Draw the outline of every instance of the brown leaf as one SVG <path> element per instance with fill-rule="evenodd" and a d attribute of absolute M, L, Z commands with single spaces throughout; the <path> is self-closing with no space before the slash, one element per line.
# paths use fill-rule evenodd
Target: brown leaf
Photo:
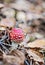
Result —
<path fill-rule="evenodd" d="M 34 48 L 45 48 L 45 40 L 41 39 L 42 40 L 39 39 L 31 43 L 27 44 L 27 47 Z"/>

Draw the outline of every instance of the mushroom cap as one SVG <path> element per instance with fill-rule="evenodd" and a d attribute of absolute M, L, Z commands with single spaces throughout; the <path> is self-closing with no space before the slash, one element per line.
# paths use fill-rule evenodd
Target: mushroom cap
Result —
<path fill-rule="evenodd" d="M 23 41 L 24 37 L 24 34 L 22 29 L 18 28 L 13 28 L 10 33 L 10 36 L 11 40 L 16 41 L 14 42 L 19 42 Z"/>

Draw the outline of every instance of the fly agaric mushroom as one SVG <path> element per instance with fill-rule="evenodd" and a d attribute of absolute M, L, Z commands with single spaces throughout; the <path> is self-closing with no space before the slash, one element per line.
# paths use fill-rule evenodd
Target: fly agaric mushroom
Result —
<path fill-rule="evenodd" d="M 24 38 L 24 34 L 22 30 L 23 29 L 17 28 L 13 28 L 10 33 L 10 37 L 12 41 L 13 40 L 17 42 L 21 42 Z"/>

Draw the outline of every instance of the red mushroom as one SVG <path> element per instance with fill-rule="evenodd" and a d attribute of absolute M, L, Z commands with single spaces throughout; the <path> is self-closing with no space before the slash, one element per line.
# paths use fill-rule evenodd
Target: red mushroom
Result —
<path fill-rule="evenodd" d="M 10 33 L 10 39 L 16 41 L 17 42 L 21 42 L 24 38 L 24 34 L 22 30 L 23 29 L 17 28 L 13 28 Z"/>

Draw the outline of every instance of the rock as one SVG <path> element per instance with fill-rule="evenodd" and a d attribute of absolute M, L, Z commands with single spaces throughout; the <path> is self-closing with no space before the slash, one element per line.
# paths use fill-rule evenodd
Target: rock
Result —
<path fill-rule="evenodd" d="M 26 14 L 25 13 L 20 11 L 21 12 L 17 12 L 16 20 L 17 18 L 17 20 L 23 22 L 21 21 L 26 21 Z"/>
<path fill-rule="evenodd" d="M 28 1 L 24 0 L 15 0 L 15 2 L 10 4 L 10 8 L 11 7 L 18 10 L 29 11 L 30 5 L 30 3 Z"/>
<path fill-rule="evenodd" d="M 5 15 L 7 17 L 14 17 L 15 15 L 15 11 L 12 9 L 8 7 L 6 7 L 1 10 L 3 15 Z"/>
<path fill-rule="evenodd" d="M 3 8 L 4 6 L 5 5 L 0 3 L 0 8 Z"/>

